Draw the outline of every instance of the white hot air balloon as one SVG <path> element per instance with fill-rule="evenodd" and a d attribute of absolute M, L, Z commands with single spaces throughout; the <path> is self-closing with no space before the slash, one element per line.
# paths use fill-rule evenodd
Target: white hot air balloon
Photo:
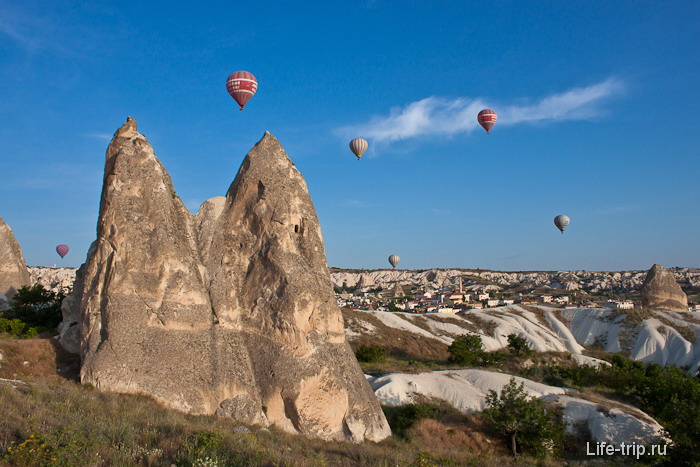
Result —
<path fill-rule="evenodd" d="M 350 141 L 349 146 L 352 151 L 359 161 L 363 154 L 367 151 L 368 147 L 368 143 L 365 139 L 361 138 L 356 138 Z"/>
<path fill-rule="evenodd" d="M 565 215 L 559 215 L 554 218 L 554 223 L 556 227 L 560 230 L 562 234 L 567 227 L 569 225 L 570 221 L 569 217 Z"/>
<path fill-rule="evenodd" d="M 391 264 L 394 269 L 398 263 L 399 263 L 400 259 L 398 255 L 390 255 L 388 258 L 389 263 Z"/>

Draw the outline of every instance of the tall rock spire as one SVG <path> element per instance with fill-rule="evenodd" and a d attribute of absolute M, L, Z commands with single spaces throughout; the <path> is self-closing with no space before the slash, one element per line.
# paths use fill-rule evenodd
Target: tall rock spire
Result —
<path fill-rule="evenodd" d="M 12 298 L 20 287 L 30 285 L 30 275 L 19 244 L 16 239 L 10 226 L 6 224 L 2 217 L 0 217 L 0 294 L 4 295 L 8 300 Z"/>
<path fill-rule="evenodd" d="M 677 282 L 674 275 L 658 264 L 654 264 L 647 273 L 641 290 L 642 304 L 645 307 L 658 310 L 666 310 L 684 312 L 688 312 L 688 306 L 687 297 Z"/>
<path fill-rule="evenodd" d="M 175 194 L 170 178 L 131 118 L 117 132 L 108 149 L 97 239 L 78 275 L 72 309 L 65 314 L 80 322 L 81 379 L 107 390 L 148 393 L 172 407 L 195 413 L 213 413 L 233 417 L 244 423 L 269 425 L 326 439 L 379 440 L 391 434 L 384 415 L 345 338 L 341 314 L 332 291 L 319 223 L 304 180 L 276 139 L 267 132 L 246 157 L 225 198 L 217 197 L 206 202 L 194 218 Z"/>

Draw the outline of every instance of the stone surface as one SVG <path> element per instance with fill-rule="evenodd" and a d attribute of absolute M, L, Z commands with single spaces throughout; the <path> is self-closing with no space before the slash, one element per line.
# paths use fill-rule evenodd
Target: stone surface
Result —
<path fill-rule="evenodd" d="M 674 275 L 658 264 L 654 264 L 650 269 L 647 274 L 641 289 L 642 305 L 645 307 L 657 310 L 666 310 L 684 312 L 688 312 L 688 304 L 687 297 L 677 282 Z"/>
<path fill-rule="evenodd" d="M 395 297 L 403 297 L 405 294 L 399 282 L 395 282 L 390 292 L 390 296 Z"/>
<path fill-rule="evenodd" d="M 29 267 L 30 280 L 32 284 L 40 284 L 46 289 L 66 295 L 72 291 L 73 283 L 75 279 L 76 269 L 74 268 L 35 267 Z"/>
<path fill-rule="evenodd" d="M 20 246 L 15 237 L 10 226 L 6 224 L 2 217 L 0 217 L 0 293 L 4 295 L 10 301 L 20 287 L 30 285 L 30 276 Z"/>
<path fill-rule="evenodd" d="M 204 202 L 195 218 L 175 194 L 170 178 L 131 118 L 115 134 L 108 149 L 97 234 L 85 264 L 77 271 L 73 295 L 64 301 L 61 340 L 65 348 L 79 347 L 82 361 L 81 380 L 106 390 L 147 393 L 171 407 L 193 413 L 229 416 L 247 424 L 269 425 L 326 439 L 379 440 L 391 434 L 387 422 L 344 337 L 342 316 L 336 304 L 327 267 L 320 227 L 303 178 L 277 141 L 269 132 L 248 154 L 226 196 Z"/>

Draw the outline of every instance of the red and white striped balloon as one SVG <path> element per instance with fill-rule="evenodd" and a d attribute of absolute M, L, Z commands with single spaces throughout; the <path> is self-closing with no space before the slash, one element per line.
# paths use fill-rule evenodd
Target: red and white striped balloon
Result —
<path fill-rule="evenodd" d="M 226 85 L 228 92 L 239 105 L 241 111 L 244 110 L 244 107 L 257 91 L 258 84 L 256 78 L 252 73 L 245 71 L 238 71 L 233 73 L 228 77 Z"/>
<path fill-rule="evenodd" d="M 497 120 L 497 116 L 496 112 L 490 109 L 484 109 L 478 113 L 477 120 L 480 125 L 489 133 L 491 128 L 493 127 Z"/>
<path fill-rule="evenodd" d="M 64 244 L 60 244 L 56 246 L 56 251 L 62 259 L 66 256 L 69 251 L 69 246 Z"/>

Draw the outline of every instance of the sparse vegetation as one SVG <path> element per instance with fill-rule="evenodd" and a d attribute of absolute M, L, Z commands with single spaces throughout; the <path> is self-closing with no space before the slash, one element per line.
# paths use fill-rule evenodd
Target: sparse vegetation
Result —
<path fill-rule="evenodd" d="M 384 361 L 387 353 L 385 349 L 377 345 L 363 345 L 358 348 L 355 352 L 356 357 L 360 362 L 371 363 L 378 363 Z"/>
<path fill-rule="evenodd" d="M 517 384 L 514 377 L 501 390 L 500 394 L 493 390 L 490 391 L 486 401 L 487 406 L 483 413 L 485 417 L 497 431 L 503 435 L 507 441 L 512 454 L 517 457 L 522 451 L 535 456 L 543 457 L 562 447 L 565 436 L 565 424 L 562 420 L 560 413 L 552 408 L 547 408 L 542 401 L 534 397 L 530 397 L 525 390 L 523 383 Z"/>
<path fill-rule="evenodd" d="M 517 356 L 530 354 L 532 351 L 528 344 L 528 340 L 524 338 L 513 333 L 507 336 L 508 342 L 508 346 L 509 351 Z"/>
<path fill-rule="evenodd" d="M 494 365 L 501 361 L 501 357 L 499 353 L 490 353 L 484 351 L 481 336 L 474 334 L 464 334 L 456 337 L 448 349 L 450 356 L 447 360 L 451 363 L 468 366 L 485 366 Z"/>
<path fill-rule="evenodd" d="M 521 375 L 553 385 L 580 388 L 592 388 L 598 391 L 604 391 L 607 398 L 616 397 L 641 409 L 661 423 L 674 443 L 668 447 L 668 458 L 663 460 L 670 465 L 698 465 L 700 461 L 700 385 L 700 379 L 692 376 L 686 371 L 674 366 L 664 366 L 633 361 L 617 353 L 609 357 L 613 366 L 607 367 L 548 365 L 535 366 L 525 371 Z"/>
<path fill-rule="evenodd" d="M 13 298 L 13 303 L 11 308 L 0 313 L 0 333 L 7 333 L 14 337 L 21 338 L 30 338 L 47 331 L 54 331 L 62 319 L 60 308 L 64 295 L 43 288 L 39 283 L 31 287 L 21 287 Z"/>
<path fill-rule="evenodd" d="M 47 465 L 72 465 L 215 466 L 386 466 L 435 465 L 439 466 L 478 465 L 482 466 L 528 465 L 530 460 L 512 461 L 493 442 L 474 418 L 446 410 L 418 409 L 404 437 L 394 436 L 379 443 L 332 442 L 290 434 L 274 428 L 244 427 L 232 419 L 213 416 L 195 416 L 167 409 L 148 396 L 107 393 L 62 378 L 55 374 L 23 377 L 27 384 L 14 386 L 0 381 L 0 465 L 42 466 Z M 41 360 L 52 364 L 56 357 L 50 353 L 51 345 L 43 345 L 47 339 L 31 339 L 20 341 L 12 338 L 13 344 L 41 343 L 45 352 Z M 10 354 L 3 346 L 4 359 L 0 377 L 7 376 L 6 369 L 27 356 Z M 405 416 L 404 424 L 412 417 Z"/>
<path fill-rule="evenodd" d="M 382 408 L 393 433 L 399 437 L 408 438 L 408 429 L 412 427 L 418 420 L 426 418 L 436 418 L 445 413 L 445 408 L 433 403 L 423 403 L 419 404 L 412 404 L 396 407 L 391 407 L 383 406 Z"/>

